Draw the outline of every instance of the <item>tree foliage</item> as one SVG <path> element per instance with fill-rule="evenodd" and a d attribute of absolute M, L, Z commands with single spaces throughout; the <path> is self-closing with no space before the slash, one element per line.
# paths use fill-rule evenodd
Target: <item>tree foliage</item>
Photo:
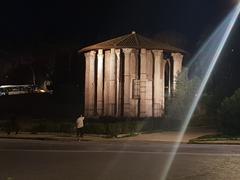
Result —
<path fill-rule="evenodd" d="M 220 123 L 219 126 L 220 129 L 223 133 L 228 134 L 239 135 L 240 133 L 240 88 L 237 90 L 236 90 L 234 94 L 230 97 L 225 98 L 221 104 L 221 107 L 219 108 L 218 115 L 219 115 L 218 118 Z"/>
<path fill-rule="evenodd" d="M 168 98 L 166 102 L 166 121 L 168 125 L 168 128 L 179 128 L 180 126 L 183 122 L 189 109 L 190 109 L 194 98 L 196 94 L 199 83 L 199 78 L 195 77 L 191 79 L 188 78 L 188 69 L 184 69 L 180 75 L 178 77 L 176 84 L 176 89 L 173 94 L 172 97 Z"/>

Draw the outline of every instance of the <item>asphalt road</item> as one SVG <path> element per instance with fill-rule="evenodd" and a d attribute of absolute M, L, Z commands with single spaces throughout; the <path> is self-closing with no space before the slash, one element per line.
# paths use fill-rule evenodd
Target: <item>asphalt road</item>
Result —
<path fill-rule="evenodd" d="M 172 144 L 165 144 L 157 142 L 81 142 L 65 142 L 43 141 L 21 140 L 6 140 L 2 139 L 0 142 L 0 180 L 160 180 L 161 173 L 167 158 L 171 151 Z M 182 144 L 178 152 L 169 174 L 168 179 L 185 180 L 240 180 L 240 146 L 230 145 L 194 145 Z"/>

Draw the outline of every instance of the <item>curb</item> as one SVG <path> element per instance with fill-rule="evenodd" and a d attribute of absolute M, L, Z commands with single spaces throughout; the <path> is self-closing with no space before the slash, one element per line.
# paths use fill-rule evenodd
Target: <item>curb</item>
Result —
<path fill-rule="evenodd" d="M 190 144 L 207 144 L 212 145 L 210 144 L 215 145 L 240 145 L 240 141 L 214 141 L 200 140 L 191 140 L 187 143 Z"/>
<path fill-rule="evenodd" d="M 73 141 L 73 139 L 62 138 L 54 137 L 18 137 L 8 136 L 10 137 L 4 136 L 0 136 L 0 139 L 17 139 L 32 140 L 50 140 L 54 141 L 52 140 L 61 141 Z"/>
<path fill-rule="evenodd" d="M 54 141 L 71 142 L 76 142 L 77 138 L 75 137 L 42 137 L 23 136 L 22 136 L 0 136 L 0 139 L 4 139 L 27 140 L 32 140 L 49 141 Z M 86 141 L 97 142 L 118 142 L 135 141 L 133 140 L 129 140 L 125 139 L 122 137 L 116 138 L 112 138 L 96 137 L 90 137 L 88 136 L 81 139 L 81 141 L 88 142 Z"/>
<path fill-rule="evenodd" d="M 159 143 L 168 144 L 175 143 L 174 141 L 170 141 L 152 140 L 143 140 L 145 139 L 140 140 L 136 140 L 120 138 L 100 138 L 96 139 L 87 137 L 88 138 L 81 139 L 81 142 L 96 142 L 113 143 L 133 143 L 131 142 L 138 143 L 138 142 L 145 143 Z M 76 142 L 76 138 L 70 138 L 52 137 L 11 137 L 13 136 L 8 137 L 4 136 L 0 136 L 0 139 L 7 139 L 24 140 L 31 140 L 48 141 L 54 141 L 71 142 Z M 182 142 L 179 144 L 188 144 L 188 142 Z"/>

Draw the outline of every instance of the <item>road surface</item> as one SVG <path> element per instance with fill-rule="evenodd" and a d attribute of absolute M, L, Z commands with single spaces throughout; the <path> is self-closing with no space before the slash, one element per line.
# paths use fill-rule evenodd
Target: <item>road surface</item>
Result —
<path fill-rule="evenodd" d="M 168 156 L 171 151 L 172 144 L 168 143 L 150 142 L 65 142 L 45 141 L 23 140 L 14 140 L 0 139 L 0 180 L 160 180 L 161 172 Z M 240 146 L 232 145 L 198 145 L 182 144 L 179 150 L 168 177 L 168 180 L 240 180 Z"/>

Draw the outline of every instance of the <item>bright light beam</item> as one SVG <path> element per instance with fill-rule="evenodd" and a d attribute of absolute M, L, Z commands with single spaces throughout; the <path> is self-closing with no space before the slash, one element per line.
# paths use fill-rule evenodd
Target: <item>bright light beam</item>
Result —
<path fill-rule="evenodd" d="M 234 8 L 217 29 L 211 36 L 207 42 L 205 43 L 192 60 L 192 61 L 196 60 L 200 61 L 199 57 L 204 57 L 204 53 L 211 53 L 206 57 L 211 59 L 207 60 L 209 61 L 209 65 L 206 70 L 202 75 L 201 81 L 199 87 L 191 104 L 191 106 L 185 116 L 185 119 L 182 125 L 179 133 L 177 137 L 176 142 L 173 147 L 171 153 L 168 158 L 162 174 L 161 176 L 161 180 L 166 180 L 167 177 L 170 169 L 174 160 L 179 147 L 187 128 L 193 114 L 200 99 L 207 83 L 215 65 L 220 56 L 223 49 L 234 26 L 236 22 L 240 12 L 240 3 L 238 3 L 238 5 Z"/>

